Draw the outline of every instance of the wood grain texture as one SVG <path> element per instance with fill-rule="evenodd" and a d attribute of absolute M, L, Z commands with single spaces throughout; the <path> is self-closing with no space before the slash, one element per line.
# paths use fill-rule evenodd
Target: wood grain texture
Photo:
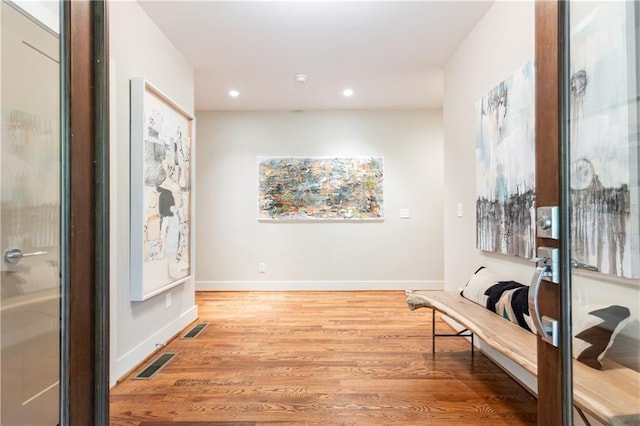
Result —
<path fill-rule="evenodd" d="M 457 292 L 447 291 L 431 291 L 407 296 L 413 306 L 432 307 L 445 314 L 471 331 L 489 346 L 508 357 L 531 374 L 537 375 L 540 370 L 537 363 L 536 345 L 537 337 L 533 334 L 508 321 L 488 310 L 462 297 Z M 625 367 L 603 357 L 603 369 L 599 370 L 589 367 L 577 360 L 573 360 L 574 379 L 574 404 L 600 421 L 605 424 L 626 424 L 640 425 L 640 372 Z"/>
<path fill-rule="evenodd" d="M 415 299 L 423 301 L 425 306 L 433 307 L 440 312 L 445 314 L 460 324 L 467 328 L 490 347 L 503 354 L 533 375 L 537 375 L 536 335 L 527 331 L 487 309 L 461 296 L 458 292 L 450 291 L 433 291 L 410 295 Z"/>
<path fill-rule="evenodd" d="M 179 353 L 175 359 L 149 381 L 125 379 L 111 390 L 111 424 L 150 426 L 175 424 L 192 425 L 244 425 L 280 423 L 366 425 L 389 424 L 466 424 L 517 425 L 536 424 L 536 399 L 482 355 L 470 356 L 468 341 L 440 341 L 437 354 L 431 354 L 431 315 L 427 312 L 411 312 L 407 307 L 404 292 L 203 292 L 197 294 L 200 319 L 211 323 L 196 340 L 172 340 L 163 351 Z M 450 333 L 450 327 L 438 319 L 437 328 Z"/>
<path fill-rule="evenodd" d="M 108 206 L 101 202 L 99 194 L 108 194 L 107 182 L 99 176 L 98 170 L 108 171 L 108 163 L 100 156 L 96 146 L 106 143 L 107 135 L 98 136 L 98 130 L 109 118 L 97 113 L 107 109 L 106 98 L 98 95 L 106 89 L 96 74 L 97 67 L 106 67 L 107 52 L 97 52 L 95 48 L 107 38 L 95 30 L 101 16 L 106 13 L 104 1 L 79 0 L 64 3 L 61 35 L 63 90 L 62 104 L 63 130 L 63 187 L 62 196 L 64 225 L 62 239 L 62 288 L 63 292 L 61 386 L 62 397 L 61 423 L 73 425 L 102 425 L 107 423 L 108 368 L 108 309 L 106 305 L 109 277 L 99 273 L 108 270 L 107 258 L 97 248 L 108 244 L 100 230 L 108 218 Z"/>
<path fill-rule="evenodd" d="M 558 1 L 537 0 L 535 6 L 536 120 L 536 206 L 560 206 L 560 152 L 559 43 L 559 8 Z M 562 424 L 561 354 L 559 349 L 548 344 L 538 337 L 537 347 L 539 403 L 538 416 L 540 425 L 550 426 Z M 541 314 L 560 320 L 560 293 L 558 285 L 542 282 L 540 290 L 539 304 Z M 544 246 L 558 248 L 560 241 L 536 237 L 536 247 Z"/>

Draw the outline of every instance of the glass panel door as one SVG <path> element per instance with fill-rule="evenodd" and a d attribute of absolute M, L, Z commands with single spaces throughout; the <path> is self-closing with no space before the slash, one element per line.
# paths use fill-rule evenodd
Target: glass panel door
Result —
<path fill-rule="evenodd" d="M 570 20 L 569 39 L 569 137 L 571 169 L 569 175 L 571 210 L 571 249 L 573 262 L 572 277 L 573 356 L 576 361 L 573 373 L 574 397 L 579 386 L 584 386 L 585 373 L 593 369 L 608 371 L 640 370 L 640 253 L 639 122 L 640 4 L 636 1 L 572 1 L 569 5 Z M 578 411 L 575 420 L 576 424 L 589 420 L 590 414 Z M 629 380 L 620 380 L 620 391 L 624 393 Z M 617 400 L 616 395 L 603 395 L 602 399 Z"/>
<path fill-rule="evenodd" d="M 5 425 L 55 425 L 59 424 L 60 378 L 60 240 L 60 93 L 59 37 L 50 24 L 57 20 L 59 4 L 51 1 L 14 2 L 2 1 L 1 6 L 1 92 L 0 187 L 0 249 L 1 261 L 0 301 L 1 389 L 0 424 Z"/>

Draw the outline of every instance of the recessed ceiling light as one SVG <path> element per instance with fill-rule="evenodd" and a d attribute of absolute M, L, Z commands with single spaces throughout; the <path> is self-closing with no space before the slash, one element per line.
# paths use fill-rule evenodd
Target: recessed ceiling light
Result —
<path fill-rule="evenodd" d="M 343 95 L 346 97 L 350 97 L 354 95 L 354 93 L 353 89 L 349 88 L 348 88 L 343 91 Z"/>
<path fill-rule="evenodd" d="M 299 73 L 301 74 L 295 74 L 295 80 L 300 83 L 305 83 L 307 80 L 307 75 Z"/>
<path fill-rule="evenodd" d="M 229 91 L 229 96 L 233 97 L 234 98 L 238 97 L 240 94 L 241 93 L 237 90 L 234 89 Z"/>

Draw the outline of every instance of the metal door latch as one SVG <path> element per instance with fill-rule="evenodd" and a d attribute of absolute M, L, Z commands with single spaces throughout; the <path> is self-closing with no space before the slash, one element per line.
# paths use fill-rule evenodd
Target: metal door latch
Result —
<path fill-rule="evenodd" d="M 23 258 L 37 256 L 45 255 L 48 253 L 45 251 L 39 251 L 28 253 L 24 253 L 19 249 L 13 249 L 5 252 L 4 257 L 5 261 L 11 264 L 18 264 Z"/>
<path fill-rule="evenodd" d="M 559 345 L 559 325 L 558 321 L 547 316 L 540 316 L 538 299 L 541 283 L 545 279 L 555 283 L 559 283 L 559 249 L 544 247 L 539 247 L 537 263 L 541 264 L 537 268 L 529 288 L 528 297 L 529 312 L 538 333 L 544 341 L 549 343 L 556 347 Z"/>

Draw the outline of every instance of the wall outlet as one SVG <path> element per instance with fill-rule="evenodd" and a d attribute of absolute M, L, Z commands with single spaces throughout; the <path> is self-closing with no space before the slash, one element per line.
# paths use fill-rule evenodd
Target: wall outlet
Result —
<path fill-rule="evenodd" d="M 165 308 L 167 308 L 171 307 L 172 303 L 172 300 L 171 293 L 167 293 L 165 297 Z"/>
<path fill-rule="evenodd" d="M 463 215 L 463 209 L 462 211 L 463 206 L 462 203 L 458 203 L 457 206 L 457 217 L 462 217 Z"/>
<path fill-rule="evenodd" d="M 264 262 L 260 262 L 259 265 L 258 270 L 259 268 L 259 273 L 266 273 L 266 263 Z"/>
<path fill-rule="evenodd" d="M 410 216 L 410 211 L 408 208 L 404 208 L 400 210 L 400 218 L 404 219 L 408 219 Z"/>

